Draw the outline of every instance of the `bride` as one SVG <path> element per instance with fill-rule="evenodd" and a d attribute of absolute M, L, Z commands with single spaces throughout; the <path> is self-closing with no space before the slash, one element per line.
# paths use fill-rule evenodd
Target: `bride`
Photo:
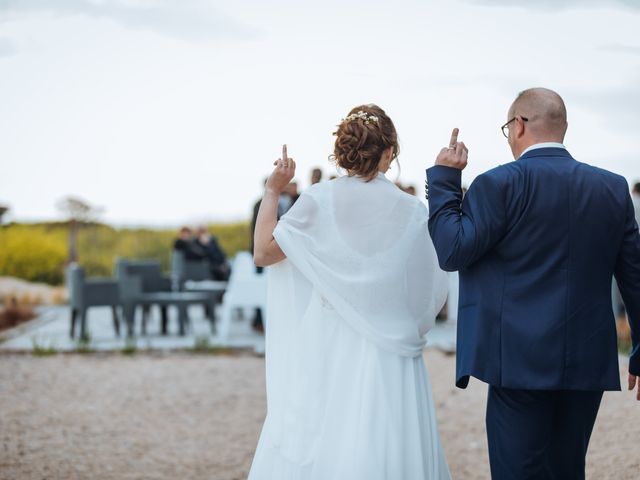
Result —
<path fill-rule="evenodd" d="M 268 411 L 249 475 L 249 480 L 385 480 L 450 479 L 450 475 L 439 438 L 430 385 L 422 355 L 424 339 L 445 299 L 446 277 L 438 267 L 435 253 L 427 228 L 428 213 L 422 202 L 398 189 L 384 174 L 398 155 L 397 134 L 390 118 L 376 104 L 355 107 L 337 128 L 333 159 L 348 175 L 310 187 L 278 222 L 277 218 L 278 196 L 295 175 L 295 163 L 284 150 L 267 182 L 255 229 L 255 264 L 268 267 L 268 324 L 266 328 L 266 371 Z"/>

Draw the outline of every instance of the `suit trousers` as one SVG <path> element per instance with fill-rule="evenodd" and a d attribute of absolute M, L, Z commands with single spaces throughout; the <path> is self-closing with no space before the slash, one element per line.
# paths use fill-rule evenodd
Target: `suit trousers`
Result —
<path fill-rule="evenodd" d="M 590 438 L 602 397 L 603 391 L 580 391 L 564 390 L 552 391 L 508 389 L 489 385 L 486 422 L 492 480 L 531 480 L 535 479 L 554 480 L 583 480 L 585 476 L 585 459 Z"/>

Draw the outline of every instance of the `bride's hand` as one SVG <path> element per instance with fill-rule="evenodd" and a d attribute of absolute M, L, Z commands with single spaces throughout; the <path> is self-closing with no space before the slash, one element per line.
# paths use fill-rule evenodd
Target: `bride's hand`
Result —
<path fill-rule="evenodd" d="M 266 184 L 266 189 L 279 195 L 294 177 L 296 165 L 293 159 L 288 157 L 286 144 L 284 144 L 282 152 L 282 157 L 273 163 L 276 167 L 269 177 Z"/>
<path fill-rule="evenodd" d="M 467 166 L 468 149 L 464 143 L 457 140 L 459 129 L 454 127 L 451 137 L 448 148 L 443 148 L 438 155 L 435 162 L 436 165 L 446 166 L 462 170 Z"/>

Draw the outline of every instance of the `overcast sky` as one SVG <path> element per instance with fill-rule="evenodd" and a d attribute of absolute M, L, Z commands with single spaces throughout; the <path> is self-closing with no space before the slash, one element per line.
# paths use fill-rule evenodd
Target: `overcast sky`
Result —
<path fill-rule="evenodd" d="M 569 115 L 568 149 L 578 160 L 607 168 L 625 176 L 630 182 L 640 179 L 640 156 L 637 143 L 640 124 L 640 0 L 468 0 L 442 2 L 418 0 L 348 2 L 156 0 L 0 0 L 0 202 L 11 206 L 10 220 L 56 219 L 60 216 L 55 207 L 57 200 L 71 194 L 103 208 L 102 220 L 119 225 L 176 225 L 213 220 L 245 219 L 261 192 L 262 182 L 284 142 L 298 163 L 297 181 L 304 190 L 312 167 L 321 166 L 327 176 L 336 172 L 327 159 L 332 150 L 332 130 L 354 105 L 377 102 L 395 122 L 401 140 L 401 182 L 415 184 L 422 195 L 424 168 L 432 164 L 438 150 L 446 145 L 451 128 L 457 126 L 470 149 L 469 165 L 463 176 L 467 185 L 481 172 L 513 159 L 499 129 L 517 92 L 536 85 L 555 89 L 566 99 Z M 398 171 L 394 168 L 387 176 L 394 180 Z"/>

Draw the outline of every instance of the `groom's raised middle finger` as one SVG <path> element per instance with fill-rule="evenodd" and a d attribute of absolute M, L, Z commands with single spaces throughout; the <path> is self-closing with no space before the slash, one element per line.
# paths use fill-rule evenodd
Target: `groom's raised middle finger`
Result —
<path fill-rule="evenodd" d="M 459 130 L 458 128 L 454 128 L 452 132 L 449 144 L 450 149 L 451 148 L 456 148 L 457 144 L 457 141 Z"/>

